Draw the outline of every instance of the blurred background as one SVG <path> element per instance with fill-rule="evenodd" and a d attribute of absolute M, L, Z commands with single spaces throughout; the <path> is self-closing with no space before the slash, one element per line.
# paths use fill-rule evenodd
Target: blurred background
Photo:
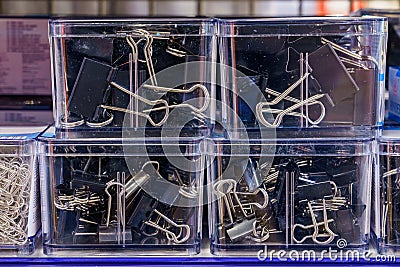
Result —
<path fill-rule="evenodd" d="M 7 15 L 114 15 L 147 16 L 260 16 L 284 16 L 307 15 L 325 15 L 348 14 L 359 9 L 364 8 L 397 9 L 400 8 L 400 0 L 387 0 L 383 1 L 373 0 L 177 0 L 173 1 L 169 0 L 59 0 L 0 0 L 0 14 Z"/>

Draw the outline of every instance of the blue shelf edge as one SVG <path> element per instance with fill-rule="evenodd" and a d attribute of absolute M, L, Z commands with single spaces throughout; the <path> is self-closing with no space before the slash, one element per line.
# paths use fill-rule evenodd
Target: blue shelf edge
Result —
<path fill-rule="evenodd" d="M 41 257 L 37 258 L 33 257 L 20 257 L 10 258 L 8 257 L 0 258 L 0 264 L 27 265 L 78 265 L 82 266 L 94 264 L 98 266 L 110 265 L 115 266 L 138 265 L 149 265 L 156 266 L 169 265 L 200 266 L 209 265 L 244 265 L 248 266 L 257 265 L 275 265 L 279 266 L 291 264 L 310 266 L 309 264 L 325 265 L 348 264 L 355 265 L 378 264 L 395 264 L 400 262 L 400 258 L 396 258 L 396 261 L 386 262 L 371 260 L 366 260 L 361 258 L 357 260 L 347 261 L 343 259 L 336 260 L 332 260 L 328 258 L 313 260 L 290 260 L 289 258 L 285 259 L 269 259 L 262 261 L 257 258 L 241 257 L 199 257 L 195 256 L 191 257 L 155 257 L 86 257 L 80 258 L 74 257 L 70 258 L 62 257 Z"/>

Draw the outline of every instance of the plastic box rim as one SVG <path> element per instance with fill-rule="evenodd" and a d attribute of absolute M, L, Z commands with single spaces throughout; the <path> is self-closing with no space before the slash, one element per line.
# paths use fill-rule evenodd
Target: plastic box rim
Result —
<path fill-rule="evenodd" d="M 348 24 L 346 23 L 363 22 L 369 22 L 367 21 L 376 22 L 380 21 L 383 22 L 387 21 L 387 18 L 382 16 L 376 16 L 364 15 L 362 16 L 324 16 L 286 17 L 257 18 L 235 19 L 228 19 L 218 18 L 218 21 L 224 23 L 237 23 L 237 25 L 251 25 L 255 23 L 260 23 L 273 25 L 274 24 L 302 25 L 306 25 L 311 22 L 330 23 L 343 23 Z"/>
<path fill-rule="evenodd" d="M 148 25 L 155 26 L 169 26 L 173 25 L 206 27 L 207 29 L 202 28 L 200 33 L 189 33 L 185 34 L 179 33 L 178 34 L 172 33 L 162 33 L 164 34 L 157 33 L 153 35 L 166 37 L 177 36 L 214 36 L 214 28 L 216 28 L 216 20 L 212 18 L 148 18 L 132 17 L 132 18 L 77 18 L 53 18 L 49 19 L 49 37 L 92 37 L 101 36 L 105 37 L 110 36 L 119 36 L 123 37 L 123 34 L 120 34 L 111 32 L 97 33 L 65 33 L 65 28 L 78 29 L 81 27 L 93 28 L 100 27 L 116 27 L 121 26 L 125 27 L 130 26 Z"/>

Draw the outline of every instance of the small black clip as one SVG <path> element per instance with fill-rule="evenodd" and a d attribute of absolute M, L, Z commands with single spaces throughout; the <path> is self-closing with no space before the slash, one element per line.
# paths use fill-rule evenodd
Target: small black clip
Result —
<path fill-rule="evenodd" d="M 101 115 L 101 110 L 98 109 L 100 105 L 107 101 L 104 97 L 110 88 L 109 82 L 112 81 L 116 70 L 110 65 L 97 61 L 88 58 L 84 58 L 77 78 L 75 84 L 68 101 L 68 111 L 79 116 L 82 116 L 84 120 L 97 121 Z"/>

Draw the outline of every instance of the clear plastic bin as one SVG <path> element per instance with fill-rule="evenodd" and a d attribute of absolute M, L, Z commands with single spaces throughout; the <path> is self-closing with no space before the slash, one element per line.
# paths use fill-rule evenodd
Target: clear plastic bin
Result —
<path fill-rule="evenodd" d="M 377 170 L 378 178 L 374 190 L 376 193 L 374 199 L 374 227 L 372 228 L 377 239 L 378 247 L 378 251 L 382 253 L 393 252 L 397 252 L 396 255 L 400 250 L 400 239 L 399 235 L 400 231 L 398 227 L 399 217 L 399 203 L 398 199 L 400 170 L 400 133 L 399 128 L 395 130 L 385 130 L 382 135 L 378 140 Z"/>
<path fill-rule="evenodd" d="M 369 248 L 372 165 L 372 146 L 373 142 L 371 138 L 308 138 L 267 140 L 242 138 L 229 140 L 219 139 L 210 139 L 208 159 L 209 195 L 209 217 L 211 252 L 217 255 L 237 255 L 260 256 L 269 258 L 288 257 L 291 250 L 301 251 L 308 250 L 317 253 L 335 250 L 339 252 L 343 250 L 361 253 Z M 286 254 L 269 254 L 283 249 Z"/>
<path fill-rule="evenodd" d="M 40 221 L 39 182 L 37 171 L 36 144 L 33 138 L 11 135 L 0 135 L 0 203 L 2 206 L 0 210 L 0 256 L 19 255 L 28 255 L 34 252 L 37 240 L 40 235 L 41 219 Z"/>
<path fill-rule="evenodd" d="M 400 113 L 399 106 L 400 100 L 397 91 L 397 81 L 399 78 L 395 69 L 398 69 L 400 66 L 400 33 L 398 29 L 400 26 L 400 10 L 390 9 L 377 9 L 365 8 L 354 13 L 360 15 L 369 15 L 387 17 L 388 21 L 388 40 L 386 60 L 386 80 L 385 78 L 386 89 L 390 92 L 385 95 L 387 101 L 385 104 L 387 113 L 386 116 L 385 126 L 388 126 L 389 124 L 396 125 L 396 121 L 399 122 L 400 120 Z"/>
<path fill-rule="evenodd" d="M 388 21 L 388 36 L 387 57 L 387 66 L 400 66 L 400 34 L 397 29 L 400 25 L 400 10 L 392 9 L 377 9 L 365 8 L 367 9 L 362 9 L 354 13 L 358 15 L 369 15 L 376 16 L 387 17 Z M 385 72 L 388 73 L 388 67 Z"/>
<path fill-rule="evenodd" d="M 219 119 L 235 130 L 240 125 L 251 127 L 258 126 L 270 128 L 293 128 L 355 126 L 379 126 L 383 124 L 384 104 L 385 59 L 387 35 L 387 22 L 385 18 L 377 17 L 307 17 L 303 18 L 291 17 L 286 18 L 252 19 L 220 19 L 218 29 L 220 61 L 223 65 L 221 69 L 221 100 L 224 104 Z"/>
<path fill-rule="evenodd" d="M 169 122 L 189 124 L 193 126 L 205 125 L 204 118 L 208 114 L 211 102 L 210 80 L 207 63 L 212 60 L 212 53 L 216 44 L 214 32 L 214 21 L 207 19 L 97 19 L 54 19 L 50 21 L 50 42 L 51 40 L 55 123 L 56 128 L 66 130 L 81 129 L 96 131 L 100 128 L 112 129 L 146 127 L 161 127 Z"/>
<path fill-rule="evenodd" d="M 366 15 L 383 16 L 388 18 L 388 42 L 387 49 L 386 84 L 386 89 L 390 92 L 384 96 L 386 96 L 386 100 L 388 100 L 386 104 L 387 118 L 385 125 L 389 124 L 391 120 L 399 122 L 400 120 L 399 106 L 400 100 L 398 96 L 397 82 L 399 75 L 397 74 L 397 70 L 400 66 L 400 32 L 397 30 L 400 26 L 400 10 L 390 10 L 368 9 L 363 9 L 357 12 L 359 14 Z"/>
<path fill-rule="evenodd" d="M 98 256 L 103 255 L 113 256 L 142 255 L 190 255 L 200 253 L 202 210 L 200 201 L 203 197 L 200 190 L 203 179 L 203 169 L 204 161 L 199 149 L 201 138 L 169 140 L 165 141 L 159 138 L 133 139 L 129 141 L 118 139 L 70 139 L 66 140 L 44 137 L 40 139 L 39 150 L 41 174 L 43 235 L 43 248 L 46 255 Z"/>

